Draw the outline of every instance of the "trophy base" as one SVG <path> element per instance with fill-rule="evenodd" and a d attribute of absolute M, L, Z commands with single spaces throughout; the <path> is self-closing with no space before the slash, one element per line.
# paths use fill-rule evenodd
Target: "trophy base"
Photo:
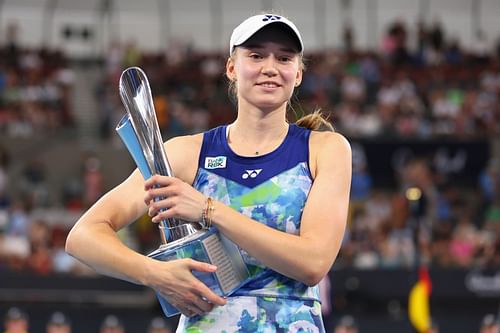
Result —
<path fill-rule="evenodd" d="M 193 271 L 193 274 L 201 281 L 217 294 L 221 296 L 227 296 L 231 294 L 250 279 L 249 273 L 245 263 L 237 246 L 218 232 L 214 227 L 208 230 L 202 230 L 179 240 L 162 246 L 147 256 L 161 261 L 168 261 L 178 259 L 190 258 L 195 260 L 209 263 L 217 266 L 217 271 L 212 273 Z M 179 314 L 179 310 L 174 307 L 163 297 L 157 292 L 157 296 L 163 311 L 167 317 L 170 317 Z"/>

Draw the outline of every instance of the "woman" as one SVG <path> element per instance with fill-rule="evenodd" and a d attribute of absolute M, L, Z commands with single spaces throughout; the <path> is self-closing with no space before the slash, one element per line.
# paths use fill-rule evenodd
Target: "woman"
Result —
<path fill-rule="evenodd" d="M 317 284 L 328 272 L 339 250 L 346 222 L 351 174 L 351 155 L 349 143 L 338 133 L 312 131 L 328 123 L 316 112 L 292 124 L 286 122 L 287 106 L 295 88 L 301 84 L 303 68 L 303 43 L 297 27 L 284 17 L 269 14 L 252 16 L 235 28 L 230 41 L 230 55 L 226 65 L 226 73 L 237 101 L 238 109 L 237 119 L 230 125 L 216 128 L 201 134 L 174 138 L 165 143 L 175 178 L 156 175 L 145 181 L 137 170 L 126 180 L 99 200 L 77 223 L 68 237 L 67 251 L 104 274 L 152 287 L 182 312 L 178 331 L 223 332 L 258 332 L 279 331 L 324 332 Z M 217 296 L 191 274 L 191 270 L 214 271 L 216 267 L 191 260 L 161 262 L 150 259 L 127 248 L 118 239 L 115 232 L 140 216 L 147 209 L 154 222 L 173 217 L 195 222 L 203 218 L 240 247 L 251 272 L 258 277 L 226 299 Z M 167 198 L 155 203 L 156 196 Z"/>

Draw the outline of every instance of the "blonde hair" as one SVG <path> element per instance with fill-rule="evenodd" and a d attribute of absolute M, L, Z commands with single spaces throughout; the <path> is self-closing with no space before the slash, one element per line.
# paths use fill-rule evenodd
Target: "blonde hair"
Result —
<path fill-rule="evenodd" d="M 295 123 L 297 125 L 311 130 L 322 131 L 335 131 L 334 127 L 329 120 L 327 115 L 326 117 L 323 112 L 319 108 L 313 112 L 309 114 L 303 116 L 296 120 Z"/>

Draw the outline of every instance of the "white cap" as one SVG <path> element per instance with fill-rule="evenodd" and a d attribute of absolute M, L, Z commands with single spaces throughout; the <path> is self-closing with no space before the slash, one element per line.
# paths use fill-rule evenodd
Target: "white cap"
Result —
<path fill-rule="evenodd" d="M 299 31 L 293 22 L 282 16 L 271 14 L 261 14 L 250 17 L 244 21 L 233 30 L 230 40 L 230 47 L 229 51 L 231 56 L 235 46 L 239 46 L 245 42 L 257 32 L 267 25 L 274 23 L 278 23 L 282 24 L 286 26 L 293 32 L 295 37 L 299 43 L 299 52 L 302 52 L 304 48 L 302 39 Z"/>

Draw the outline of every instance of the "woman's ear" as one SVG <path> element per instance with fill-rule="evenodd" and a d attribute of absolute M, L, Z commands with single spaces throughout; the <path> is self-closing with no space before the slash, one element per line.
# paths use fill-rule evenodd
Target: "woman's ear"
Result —
<path fill-rule="evenodd" d="M 235 82 L 236 80 L 236 76 L 234 62 L 235 61 L 231 58 L 233 57 L 229 57 L 226 63 L 226 76 L 227 76 L 229 80 Z"/>
<path fill-rule="evenodd" d="M 297 87 L 301 84 L 303 75 L 303 71 L 302 67 L 299 67 L 298 71 L 297 71 L 295 83 L 295 87 Z"/>

